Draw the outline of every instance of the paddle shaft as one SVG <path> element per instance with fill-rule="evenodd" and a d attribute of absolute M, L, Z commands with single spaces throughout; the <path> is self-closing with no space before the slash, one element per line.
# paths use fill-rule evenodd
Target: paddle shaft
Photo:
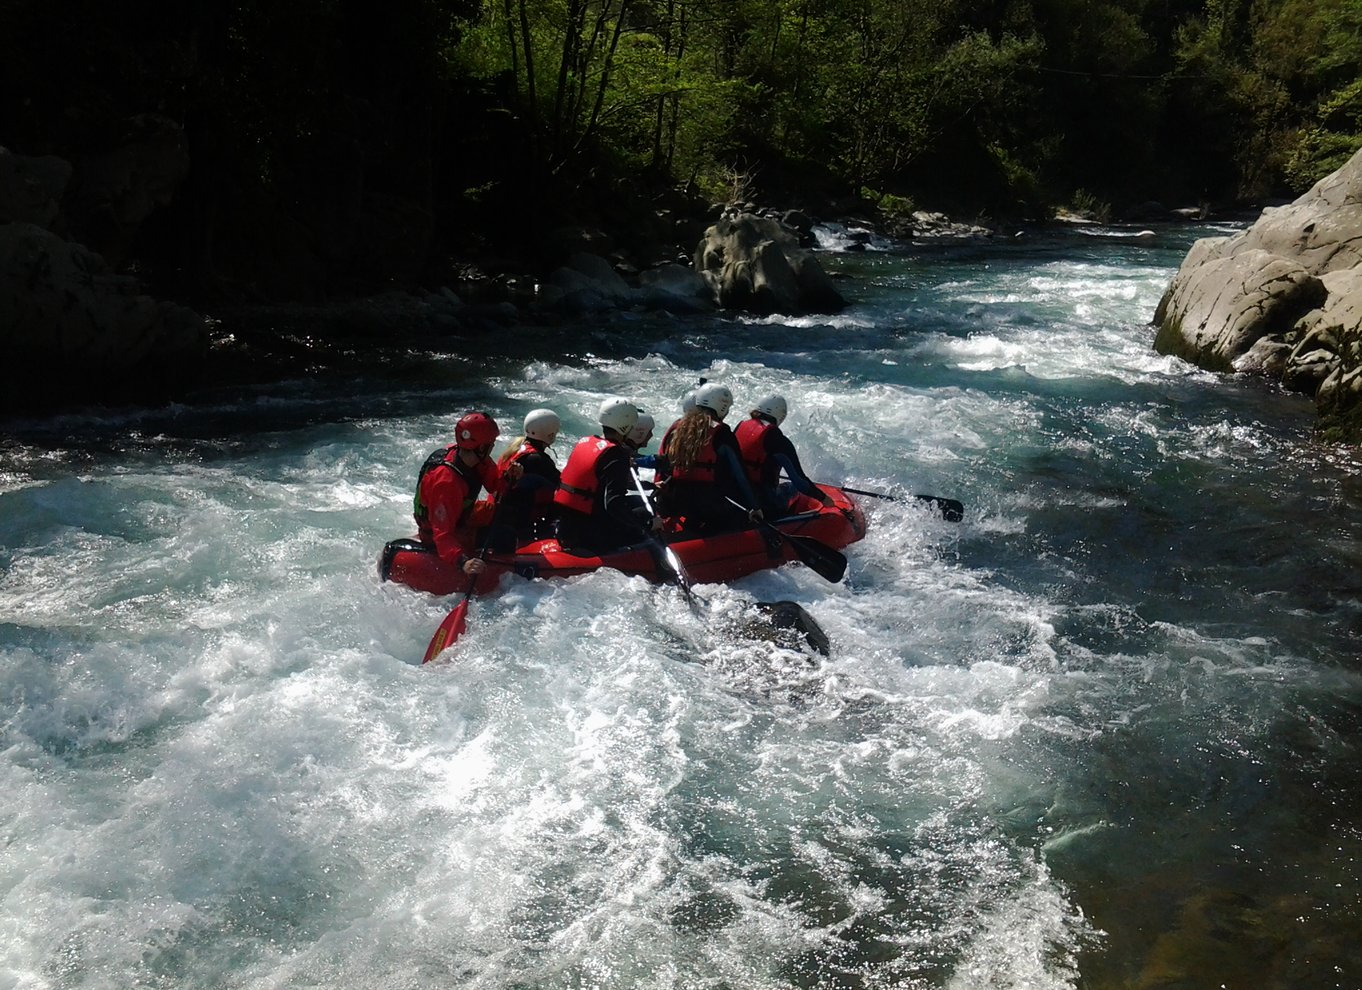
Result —
<path fill-rule="evenodd" d="M 681 591 L 694 611 L 699 611 L 699 600 L 690 587 L 691 582 L 674 550 L 663 541 L 651 536 L 649 540 L 658 546 L 660 550 L 658 564 L 659 571 L 670 570 L 675 584 Z M 636 468 L 631 463 L 630 472 L 640 499 L 652 518 L 659 518 L 648 497 Z"/>
<path fill-rule="evenodd" d="M 428 646 L 422 662 L 427 663 L 455 641 L 466 630 L 466 618 L 471 600 L 477 584 L 478 574 L 471 574 L 467 590 L 458 604 L 446 616 L 437 629 Z M 498 498 L 492 517 L 486 528 L 475 558 L 480 561 L 485 558 L 489 542 L 496 526 L 502 509 L 502 504 Z"/>
<path fill-rule="evenodd" d="M 773 533 L 792 548 L 803 563 L 828 581 L 836 584 L 844 576 L 848 563 L 844 554 L 834 548 L 811 536 L 789 534 L 762 518 L 757 524 Z M 737 508 L 746 509 L 743 505 L 730 497 L 724 497 Z"/>
<path fill-rule="evenodd" d="M 964 507 L 963 503 L 955 499 L 923 494 L 912 494 L 911 499 L 919 501 L 930 502 L 936 506 L 947 521 L 959 522 L 963 519 Z M 841 486 L 840 490 L 847 493 L 902 503 L 906 503 L 910 499 L 889 494 Z"/>

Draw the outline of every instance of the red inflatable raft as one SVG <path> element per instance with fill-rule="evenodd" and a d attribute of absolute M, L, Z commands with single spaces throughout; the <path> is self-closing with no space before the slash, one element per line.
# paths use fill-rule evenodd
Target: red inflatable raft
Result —
<path fill-rule="evenodd" d="M 771 527 L 759 527 L 701 536 L 683 531 L 665 536 L 664 541 L 676 553 L 691 583 L 714 583 L 730 581 L 799 559 L 798 548 L 771 531 Z M 627 547 L 599 556 L 581 556 L 562 549 L 556 540 L 547 539 L 519 547 L 514 553 L 486 555 L 487 569 L 478 579 L 475 593 L 482 594 L 494 589 L 503 574 L 515 573 L 528 578 L 568 577 L 588 573 L 604 567 L 661 582 L 667 575 L 660 574 L 652 550 L 644 546 Z M 440 560 L 433 550 L 412 538 L 389 541 L 379 561 L 380 577 L 440 596 L 468 591 L 468 578 L 462 571 Z M 861 507 L 840 488 L 819 486 L 834 500 L 832 505 L 774 520 L 774 528 L 789 536 L 811 539 L 837 550 L 863 538 L 867 529 Z"/>

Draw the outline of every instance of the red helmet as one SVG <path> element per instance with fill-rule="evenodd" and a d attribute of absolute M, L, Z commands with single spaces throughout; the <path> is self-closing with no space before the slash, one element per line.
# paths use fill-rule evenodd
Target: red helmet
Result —
<path fill-rule="evenodd" d="M 489 447 L 493 444 L 499 435 L 498 426 L 490 416 L 481 412 L 471 412 L 464 415 L 456 424 L 455 437 L 457 447 L 462 450 L 478 450 Z"/>

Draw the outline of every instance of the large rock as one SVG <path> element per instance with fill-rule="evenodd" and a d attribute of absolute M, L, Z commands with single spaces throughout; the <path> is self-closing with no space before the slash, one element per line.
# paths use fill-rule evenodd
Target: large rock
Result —
<path fill-rule="evenodd" d="M 1177 355 L 1210 370 L 1252 372 L 1279 379 L 1288 387 L 1313 395 L 1326 427 L 1339 438 L 1362 439 L 1350 424 L 1362 425 L 1362 207 L 1362 154 L 1360 150 L 1348 163 L 1289 205 L 1266 210 L 1252 227 L 1231 237 L 1202 239 L 1191 248 L 1155 312 L 1157 351 Z"/>
<path fill-rule="evenodd" d="M 187 376 L 207 351 L 207 329 L 203 318 L 186 308 L 154 299 L 140 292 L 135 280 L 112 274 L 99 254 L 30 223 L 0 224 L 0 364 L 13 370 L 6 394 L 7 406 L 44 398 L 42 392 L 77 394 L 77 390 L 100 396 L 145 392 L 147 381 L 161 375 Z"/>
<path fill-rule="evenodd" d="M 748 213 L 728 214 L 706 231 L 695 252 L 694 267 L 707 281 L 719 306 L 757 312 L 790 314 L 838 312 L 845 307 L 845 301 L 811 252 L 800 247 L 798 235 L 773 219 Z"/>
<path fill-rule="evenodd" d="M 77 160 L 63 204 L 70 236 L 98 251 L 105 258 L 119 264 L 144 221 L 157 210 L 169 204 L 188 176 L 190 162 L 185 134 L 179 124 L 158 114 L 143 114 L 123 122 L 123 139 L 117 146 L 87 154 Z"/>
<path fill-rule="evenodd" d="M 62 197 L 72 173 L 72 167 L 69 162 L 54 156 L 19 156 L 0 146 L 0 223 L 30 223 L 49 228 L 58 216 Z"/>
<path fill-rule="evenodd" d="M 1162 353 L 1171 353 L 1211 370 L 1234 371 L 1234 363 L 1264 336 L 1288 331 L 1302 314 L 1323 303 L 1326 293 L 1322 282 L 1296 262 L 1254 248 L 1235 255 L 1210 259 L 1180 275 L 1162 302 L 1155 320 L 1161 325 L 1154 346 Z"/>

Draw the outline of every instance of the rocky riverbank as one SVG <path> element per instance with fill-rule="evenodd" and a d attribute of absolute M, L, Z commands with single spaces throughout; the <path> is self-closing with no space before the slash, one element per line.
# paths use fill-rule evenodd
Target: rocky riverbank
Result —
<path fill-rule="evenodd" d="M 262 382 L 312 369 L 363 367 L 372 355 L 449 348 L 451 340 L 493 336 L 519 324 L 550 326 L 632 310 L 692 314 L 721 308 L 792 315 L 838 312 L 848 301 L 817 260 L 815 230 L 838 229 L 849 251 L 875 243 L 909 251 L 977 245 L 1002 235 L 994 228 L 927 211 L 885 217 L 869 202 L 826 203 L 840 218 L 823 225 L 807 210 L 761 208 L 752 203 L 717 204 L 683 216 L 674 204 L 636 218 L 613 236 L 592 226 L 556 229 L 525 247 L 539 261 L 503 261 L 491 272 L 467 262 L 443 265 L 444 278 L 406 279 L 386 291 L 348 295 L 300 293 L 301 302 L 259 297 L 259 288 L 212 294 L 213 302 L 188 306 L 147 292 L 132 249 L 144 225 L 173 203 L 189 166 L 176 128 L 151 122 L 119 152 L 71 163 L 52 156 L 26 157 L 0 149 L 0 357 L 19 370 L 0 400 L 0 411 L 39 411 L 92 403 L 164 401 L 202 387 Z M 1157 209 L 1163 219 L 1177 219 L 1176 212 Z M 401 239 L 395 226 L 381 240 Z"/>
<path fill-rule="evenodd" d="M 1320 415 L 1320 434 L 1328 440 L 1362 443 L 1362 154 L 1361 150 L 1346 164 L 1289 205 L 1267 209 L 1249 229 L 1231 237 L 1201 239 L 1191 248 L 1155 312 L 1156 348 L 1212 370 L 1262 375 L 1313 398 Z"/>
<path fill-rule="evenodd" d="M 468 265 L 456 266 L 457 277 L 430 290 L 410 281 L 393 291 L 295 302 L 240 302 L 256 294 L 246 290 L 194 308 L 150 294 L 139 277 L 133 245 L 147 219 L 171 202 L 188 169 L 185 152 L 174 127 L 149 125 L 141 139 L 114 155 L 73 164 L 52 156 L 22 156 L 0 149 L 0 355 L 10 367 L 32 370 L 16 376 L 0 401 L 0 409 L 30 411 L 101 402 L 159 401 L 201 386 L 265 380 L 311 367 L 344 365 L 366 350 L 387 346 L 440 346 L 451 337 L 491 334 L 521 323 L 552 324 L 622 311 L 703 312 L 717 308 L 797 314 L 837 312 L 846 301 L 814 256 L 813 217 L 797 211 L 760 210 L 751 204 L 712 207 L 708 219 L 679 220 L 669 212 L 639 219 L 632 251 L 608 251 L 609 236 L 597 231 L 553 232 L 562 262 L 547 271 L 522 262 L 522 274 L 482 274 Z M 954 236 L 948 221 L 937 216 L 923 222 L 935 238 Z M 689 237 L 689 243 L 664 244 L 665 236 Z"/>

